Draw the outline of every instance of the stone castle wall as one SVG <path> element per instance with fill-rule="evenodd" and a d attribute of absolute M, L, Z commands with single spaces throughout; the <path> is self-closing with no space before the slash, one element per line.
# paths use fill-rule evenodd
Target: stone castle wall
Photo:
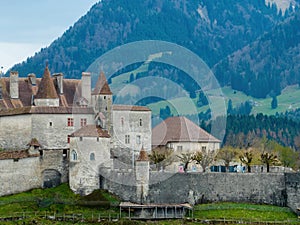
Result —
<path fill-rule="evenodd" d="M 0 148 L 10 150 L 18 150 L 25 149 L 27 144 L 30 142 L 31 138 L 31 115 L 27 114 L 23 115 L 18 115 L 12 116 L 0 117 Z"/>
<path fill-rule="evenodd" d="M 119 111 L 115 110 L 113 113 L 113 131 L 114 133 L 113 138 L 114 148 L 127 148 L 134 149 L 138 154 L 142 147 L 143 146 L 146 151 L 151 151 L 151 139 L 152 135 L 151 120 L 151 112 L 145 111 L 147 112 L 139 111 Z M 130 139 L 129 143 L 125 143 L 125 135 L 129 135 Z M 138 135 L 141 140 L 138 140 Z M 141 124 L 139 123 L 141 119 Z"/>
<path fill-rule="evenodd" d="M 33 157 L 29 158 L 20 159 L 17 161 L 13 159 L 1 160 L 0 167 L 0 196 L 8 195 L 25 191 L 35 188 L 40 188 L 42 183 L 42 178 L 40 172 L 40 161 L 39 157 Z"/>
<path fill-rule="evenodd" d="M 291 208 L 295 211 L 299 214 L 299 211 L 297 212 L 297 208 L 300 208 L 300 173 L 295 174 L 293 173 L 286 173 L 285 175 L 285 179 L 287 198 L 287 206 Z"/>
<path fill-rule="evenodd" d="M 68 163 L 63 157 L 63 150 L 48 150 L 43 152 L 43 157 L 31 157 L 20 159 L 5 159 L 0 161 L 0 196 L 8 195 L 22 192 L 30 190 L 36 188 L 48 187 L 52 187 L 64 182 L 68 182 Z"/>
<path fill-rule="evenodd" d="M 67 148 L 69 147 L 67 141 L 67 136 L 74 132 L 76 130 L 80 128 L 80 122 L 81 118 L 87 119 L 87 124 L 93 124 L 93 114 L 33 114 L 32 117 L 32 124 L 30 124 L 30 128 L 32 125 L 32 137 L 37 139 L 44 149 L 56 149 Z M 68 126 L 68 118 L 73 118 L 74 126 Z"/>
<path fill-rule="evenodd" d="M 226 201 L 233 202 L 245 202 L 263 204 L 270 204 L 280 206 L 287 206 L 296 212 L 300 205 L 300 174 L 292 173 L 287 174 L 281 173 L 192 173 L 178 173 L 173 175 L 164 173 L 155 173 L 150 176 L 150 182 L 147 203 L 185 203 L 196 204 L 210 202 L 222 202 Z M 140 198 L 135 194 L 136 186 L 122 185 L 113 182 L 113 178 L 106 180 L 104 188 L 119 196 L 125 201 L 141 202 Z M 132 176 L 128 176 L 119 175 L 119 182 L 127 179 Z"/>
<path fill-rule="evenodd" d="M 237 202 L 246 202 L 270 204 L 284 206 L 286 202 L 285 198 L 286 194 L 284 174 L 272 173 L 257 174 L 251 173 L 186 173 L 188 174 L 178 173 L 164 181 L 150 185 L 149 198 L 150 202 L 165 203 L 182 203 L 187 202 L 194 204 L 208 202 L 230 201 Z"/>

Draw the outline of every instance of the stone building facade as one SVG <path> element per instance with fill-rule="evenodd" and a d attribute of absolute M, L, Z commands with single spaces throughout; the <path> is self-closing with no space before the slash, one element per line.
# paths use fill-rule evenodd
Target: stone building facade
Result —
<path fill-rule="evenodd" d="M 138 153 L 143 144 L 149 152 L 151 145 L 151 112 L 147 107 L 118 105 L 113 105 L 111 91 L 104 74 L 101 72 L 94 89 L 91 88 L 91 74 L 83 71 L 81 80 L 65 79 L 61 73 L 51 75 L 47 65 L 42 78 L 36 78 L 35 74 L 30 74 L 25 78 L 19 78 L 18 72 L 11 72 L 9 78 L 0 78 L 0 148 L 4 150 L 4 154 L 0 155 L 0 168 L 5 169 L 1 165 L 6 165 L 6 174 L 1 176 L 4 189 L 0 191 L 0 195 L 10 194 L 38 187 L 47 187 L 54 186 L 62 182 L 69 181 L 72 191 L 83 194 L 87 194 L 99 188 L 99 168 L 108 168 L 113 169 L 114 165 L 111 153 L 115 148 L 119 151 L 129 148 L 134 148 L 133 153 Z M 14 181 L 28 176 L 28 180 L 35 180 L 26 185 L 22 185 L 23 188 L 14 188 L 19 185 Z M 19 162 L 31 164 L 34 170 L 22 170 Z M 125 130 L 120 123 L 121 114 L 125 116 L 123 118 Z M 10 174 L 16 178 L 9 181 Z M 34 149 L 29 143 L 36 143 Z M 11 173 L 7 171 L 15 168 Z M 16 186 L 11 189 L 7 186 Z M 139 120 L 136 124 L 134 120 Z"/>

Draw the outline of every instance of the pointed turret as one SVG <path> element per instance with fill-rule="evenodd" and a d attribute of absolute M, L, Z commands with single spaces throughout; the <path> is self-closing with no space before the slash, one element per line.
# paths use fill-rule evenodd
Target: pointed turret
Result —
<path fill-rule="evenodd" d="M 147 152 L 145 151 L 143 145 L 142 148 L 140 151 L 139 157 L 138 157 L 137 161 L 149 161 L 149 158 Z"/>
<path fill-rule="evenodd" d="M 95 87 L 93 91 L 92 95 L 112 95 L 112 93 L 109 86 L 106 78 L 103 72 L 101 71 L 99 76 Z"/>
<path fill-rule="evenodd" d="M 112 122 L 111 124 L 112 118 L 112 93 L 109 86 L 106 78 L 103 72 L 101 72 L 98 78 L 98 80 L 94 89 L 92 93 L 92 104 L 94 108 L 95 113 L 99 114 L 99 112 L 103 113 L 106 122 L 105 123 L 106 126 L 102 128 L 105 129 L 111 134 L 112 132 Z"/>
<path fill-rule="evenodd" d="M 39 83 L 37 94 L 36 94 L 34 102 L 36 106 L 59 106 L 59 100 L 53 81 L 51 77 L 50 72 L 48 68 L 48 65 L 46 65 L 46 69 L 45 67 L 43 78 L 41 80 L 40 85 Z"/>

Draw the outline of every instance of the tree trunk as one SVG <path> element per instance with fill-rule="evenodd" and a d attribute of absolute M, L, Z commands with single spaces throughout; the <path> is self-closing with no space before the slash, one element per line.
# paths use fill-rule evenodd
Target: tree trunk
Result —
<path fill-rule="evenodd" d="M 249 165 L 247 166 L 248 170 L 248 173 L 251 173 L 251 166 Z"/>
<path fill-rule="evenodd" d="M 188 165 L 190 163 L 185 163 L 184 168 L 184 172 L 187 173 Z"/>
<path fill-rule="evenodd" d="M 229 163 L 226 163 L 225 165 L 226 171 L 224 172 L 229 172 Z"/>

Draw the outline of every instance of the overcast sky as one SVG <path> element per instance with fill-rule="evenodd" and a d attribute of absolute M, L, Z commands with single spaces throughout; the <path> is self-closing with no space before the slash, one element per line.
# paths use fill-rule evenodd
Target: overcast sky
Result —
<path fill-rule="evenodd" d="M 33 55 L 43 47 L 47 47 L 53 41 L 59 37 L 82 16 L 90 9 L 92 5 L 100 0 L 0 0 L 0 68 L 3 67 L 2 71 L 4 72 L 17 63 L 26 60 L 26 58 Z"/>

